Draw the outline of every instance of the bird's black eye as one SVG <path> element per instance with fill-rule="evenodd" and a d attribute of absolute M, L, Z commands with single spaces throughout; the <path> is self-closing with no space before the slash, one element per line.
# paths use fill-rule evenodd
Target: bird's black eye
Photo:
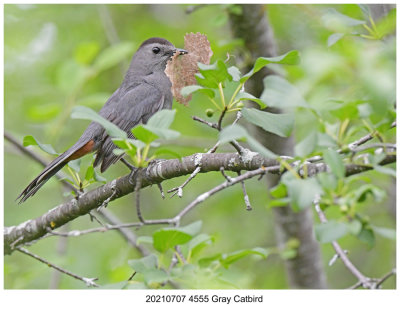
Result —
<path fill-rule="evenodd" d="M 153 46 L 152 51 L 154 54 L 158 54 L 160 52 L 160 48 L 158 47 L 154 47 Z"/>

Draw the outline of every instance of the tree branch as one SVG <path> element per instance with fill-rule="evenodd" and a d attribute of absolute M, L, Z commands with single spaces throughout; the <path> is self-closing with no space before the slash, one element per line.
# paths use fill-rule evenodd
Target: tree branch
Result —
<path fill-rule="evenodd" d="M 80 216 L 88 214 L 91 210 L 99 207 L 106 201 L 108 202 L 121 197 L 130 193 L 134 190 L 134 186 L 129 181 L 129 175 L 112 180 L 112 181 L 93 190 L 83 193 L 78 199 L 73 199 L 50 210 L 46 213 L 36 219 L 32 219 L 22 223 L 17 226 L 5 227 L 4 234 L 4 254 L 11 254 L 17 247 L 39 239 L 48 233 L 48 228 L 55 229 Z M 268 168 L 268 172 L 277 174 L 282 173 L 279 163 L 275 160 L 265 158 L 256 153 L 252 153 L 252 156 L 246 157 L 246 162 L 238 153 L 215 153 L 207 154 L 201 153 L 178 159 L 166 160 L 150 166 L 144 172 L 148 176 L 143 178 L 141 186 L 143 188 L 152 184 L 156 184 L 168 179 L 190 174 L 198 167 L 196 163 L 200 162 L 202 167 L 200 172 L 204 173 L 212 171 L 220 171 L 221 167 L 228 170 L 237 172 L 243 170 L 256 170 L 260 168 Z M 346 166 L 346 175 L 351 175 L 373 169 L 371 166 L 351 164 Z M 323 163 L 316 164 L 308 164 L 308 175 L 312 176 L 318 173 L 327 171 L 327 166 Z M 146 220 L 146 224 L 171 224 L 171 220 Z M 382 165 L 392 163 L 396 161 L 396 155 L 389 155 L 381 163 Z M 236 178 L 239 179 L 245 174 Z"/>
<path fill-rule="evenodd" d="M 16 249 L 20 252 L 25 254 L 45 264 L 50 267 L 55 269 L 62 273 L 63 273 L 78 280 L 85 282 L 85 284 L 89 287 L 93 286 L 95 287 L 99 287 L 94 281 L 98 279 L 96 278 L 88 278 L 77 275 L 69 271 L 58 266 L 53 264 L 37 255 L 32 253 L 29 251 L 23 248 Z"/>

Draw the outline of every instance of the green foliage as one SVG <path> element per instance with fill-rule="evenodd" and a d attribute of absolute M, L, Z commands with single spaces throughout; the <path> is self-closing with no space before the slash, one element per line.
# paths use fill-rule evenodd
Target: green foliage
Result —
<path fill-rule="evenodd" d="M 43 144 L 39 142 L 31 135 L 28 135 L 24 137 L 23 142 L 23 146 L 26 147 L 32 145 L 38 146 L 40 149 L 47 153 L 52 155 L 56 155 L 58 154 L 51 145 L 47 144 Z"/>
<path fill-rule="evenodd" d="M 331 170 L 334 175 L 338 178 L 343 178 L 345 175 L 345 166 L 339 154 L 335 151 L 331 149 L 328 149 L 323 152 L 323 156 L 326 163 L 327 163 Z"/>
<path fill-rule="evenodd" d="M 52 147 L 38 142 L 45 141 L 58 149 L 64 149 L 75 142 L 87 123 L 70 121 L 69 116 L 98 122 L 106 128 L 118 147 L 116 154 L 128 154 L 136 166 L 145 166 L 151 158 L 167 156 L 178 157 L 208 150 L 217 140 L 209 129 L 193 123 L 190 115 L 206 115 L 215 122 L 224 110 L 226 116 L 218 137 L 221 144 L 236 140 L 268 158 L 280 158 L 255 139 L 248 125 L 253 124 L 270 133 L 294 138 L 297 165 L 311 157 L 320 155 L 331 171 L 309 179 L 306 168 L 302 179 L 296 177 L 297 167 L 290 167 L 291 161 L 281 161 L 281 169 L 288 169 L 280 182 L 266 194 L 265 182 L 249 181 L 246 186 L 255 211 L 247 213 L 243 209 L 243 197 L 239 187 L 222 192 L 193 214 L 192 221 L 203 219 L 202 230 L 183 227 L 154 229 L 148 226 L 137 231 L 137 242 L 150 250 L 150 256 L 143 258 L 127 246 L 117 233 L 112 232 L 71 239 L 67 256 L 55 254 L 56 238 L 50 237 L 35 244 L 34 251 L 82 274 L 99 277 L 101 287 L 119 289 L 169 288 L 169 280 L 184 288 L 287 288 L 282 262 L 267 258 L 273 253 L 284 259 L 295 258 L 301 242 L 291 238 L 284 249 L 260 248 L 264 243 L 275 243 L 271 207 L 291 206 L 296 212 L 312 206 L 317 193 L 321 198 L 320 206 L 328 218 L 328 224 L 319 224 L 316 216 L 315 234 L 321 243 L 339 240 L 353 262 L 372 274 L 385 274 L 395 255 L 395 221 L 390 209 L 391 184 L 396 174 L 394 165 L 379 166 L 385 154 L 393 154 L 393 148 L 373 148 L 353 153 L 347 145 L 371 132 L 376 143 L 395 143 L 395 129 L 388 130 L 396 117 L 395 103 L 396 81 L 395 9 L 379 20 L 374 20 L 367 5 L 268 5 L 268 14 L 280 50 L 288 52 L 276 57 L 262 57 L 249 63 L 249 54 L 244 52 L 240 58 L 253 69 L 243 74 L 235 53 L 244 47 L 243 40 L 232 40 L 227 29 L 228 13 L 242 15 L 240 4 L 203 7 L 192 14 L 190 19 L 175 19 L 185 9 L 184 5 L 160 6 L 106 5 L 122 43 L 110 44 L 100 23 L 97 5 L 34 6 L 30 9 L 22 9 L 17 5 L 6 5 L 4 26 L 5 128 L 12 132 L 30 132 L 24 140 L 24 146 L 34 145 L 51 154 L 56 154 Z M 200 65 L 199 84 L 183 88 L 182 95 L 194 94 L 189 108 L 175 104 L 176 111 L 164 111 L 146 124 L 133 129 L 136 139 L 130 139 L 95 113 L 78 105 L 99 110 L 120 83 L 134 49 L 145 39 L 155 34 L 148 29 L 163 29 L 160 34 L 180 47 L 184 33 L 197 29 L 208 35 L 214 52 L 214 62 L 208 66 Z M 39 169 L 30 164 L 21 170 L 21 159 L 5 147 L 5 225 L 15 225 L 48 211 L 48 205 L 60 204 L 60 195 L 53 182 L 49 182 L 29 203 L 35 207 L 15 208 L 14 200 L 23 183 L 37 175 Z M 38 263 L 16 255 L 5 257 L 5 288 L 47 288 L 50 271 Z M 101 177 L 92 166 L 92 157 L 68 163 L 72 184 L 79 189 L 124 175 L 128 170 L 116 165 Z M 183 204 L 175 199 L 161 200 L 155 187 L 141 191 L 146 216 L 168 217 Z M 265 78 L 263 93 L 258 97 L 245 91 L 247 81 L 266 65 L 280 74 Z M 226 180 L 201 174 L 180 201 L 184 202 Z M 330 286 L 338 289 L 355 282 L 345 269 L 327 270 Z M 117 199 L 113 208 L 120 218 L 132 220 L 132 209 L 126 199 Z M 369 165 L 374 171 L 344 178 L 344 168 L 349 164 Z M 277 115 L 250 107 L 246 101 L 254 101 L 260 108 L 273 107 L 283 109 L 285 114 Z M 63 277 L 59 288 L 82 288 L 82 283 Z M 80 220 L 71 223 L 71 229 L 86 230 L 91 222 Z M 178 244 L 183 257 L 178 256 L 178 264 L 169 271 L 170 262 Z M 322 251 L 325 265 L 332 258 L 332 248 L 324 244 Z M 47 23 L 56 29 L 57 41 L 49 30 L 46 36 L 40 36 Z M 229 125 L 239 110 L 243 116 L 238 125 Z M 166 185 L 172 187 L 182 184 L 181 178 Z M 260 259 L 267 272 L 260 271 Z M 102 243 L 94 251 L 93 243 Z M 232 56 L 225 62 L 227 52 Z M 156 18 L 162 10 L 163 18 Z M 85 252 L 76 258 L 76 252 Z"/>
<path fill-rule="evenodd" d="M 253 137 L 251 136 L 245 128 L 239 125 L 231 125 L 226 127 L 220 132 L 219 137 L 219 142 L 222 143 L 230 142 L 236 140 L 243 140 L 247 142 L 252 148 L 254 150 L 266 157 L 272 159 L 278 156 L 269 150 L 260 143 Z"/>
<path fill-rule="evenodd" d="M 107 134 L 114 138 L 123 138 L 121 139 L 127 138 L 127 134 L 122 130 L 120 129 L 114 124 L 102 117 L 97 113 L 91 109 L 87 107 L 83 106 L 75 106 L 72 113 L 70 118 L 77 119 L 82 119 L 94 121 L 102 125 L 107 132 Z"/>
<path fill-rule="evenodd" d="M 322 243 L 326 243 L 334 241 L 342 237 L 348 233 L 348 228 L 346 224 L 342 222 L 341 222 L 330 221 L 326 223 L 322 223 L 315 226 L 315 229 L 317 240 L 321 242 Z"/>
<path fill-rule="evenodd" d="M 256 109 L 251 109 L 245 108 L 241 110 L 245 119 L 254 124 L 260 127 L 266 131 L 276 134 L 283 137 L 288 137 L 293 129 L 294 116 L 290 114 L 275 114 L 258 110 Z"/>
<path fill-rule="evenodd" d="M 194 235 L 198 233 L 201 228 L 201 222 L 197 221 L 185 227 L 175 228 L 164 228 L 156 231 L 153 235 L 153 244 L 155 249 L 162 253 L 163 253 L 170 249 L 173 249 L 175 246 L 187 243 L 192 239 Z"/>
<path fill-rule="evenodd" d="M 123 59 L 127 58 L 133 54 L 135 46 L 132 42 L 121 42 L 111 46 L 102 51 L 95 60 L 93 64 L 93 67 L 98 73 L 105 70 L 109 69 L 117 64 Z"/>
<path fill-rule="evenodd" d="M 300 63 L 300 59 L 299 54 L 297 50 L 294 50 L 280 56 L 272 57 L 260 57 L 256 60 L 253 68 L 246 74 L 242 77 L 240 78 L 240 82 L 243 83 L 245 82 L 256 73 L 261 70 L 261 69 L 267 65 L 272 63 L 277 64 L 281 64 L 296 65 Z"/>
<path fill-rule="evenodd" d="M 138 243 L 151 245 L 155 249 L 157 253 L 149 255 L 143 258 L 128 261 L 129 266 L 135 271 L 135 275 L 130 283 L 143 284 L 147 288 L 161 288 L 168 280 L 176 283 L 182 285 L 182 288 L 201 287 L 206 281 L 209 285 L 212 280 L 222 281 L 231 286 L 238 286 L 232 279 L 226 278 L 226 274 L 225 270 L 229 268 L 234 264 L 243 259 L 248 259 L 254 257 L 265 259 L 272 254 L 288 254 L 287 248 L 281 251 L 276 248 L 257 248 L 243 249 L 227 253 L 221 253 L 210 255 L 205 255 L 203 251 L 209 247 L 214 243 L 214 237 L 207 234 L 200 233 L 202 222 L 196 221 L 186 226 L 177 228 L 162 228 L 154 231 L 152 238 L 146 237 L 142 237 L 137 240 Z M 170 260 L 169 258 L 172 254 L 176 254 L 179 262 L 172 270 L 169 275 L 166 271 Z M 176 245 L 180 245 L 181 253 L 177 253 Z M 203 275 L 207 274 L 208 280 L 204 281 Z"/>

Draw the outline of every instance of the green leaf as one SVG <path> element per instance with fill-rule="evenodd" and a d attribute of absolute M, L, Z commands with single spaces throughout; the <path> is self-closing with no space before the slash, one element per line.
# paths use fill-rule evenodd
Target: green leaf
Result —
<path fill-rule="evenodd" d="M 386 238 L 394 240 L 396 239 L 396 231 L 397 230 L 388 228 L 373 226 L 371 226 L 374 232 L 379 235 Z"/>
<path fill-rule="evenodd" d="M 319 132 L 317 133 L 318 139 L 318 146 L 323 147 L 333 147 L 337 146 L 337 144 L 333 138 L 329 135 L 325 133 L 321 133 Z"/>
<path fill-rule="evenodd" d="M 157 268 L 158 260 L 156 255 L 155 254 L 151 254 L 147 256 L 139 259 L 137 259 L 129 260 L 128 263 L 131 268 L 135 271 L 139 273 L 143 273 L 148 270 L 155 269 Z"/>
<path fill-rule="evenodd" d="M 143 125 L 144 128 L 150 131 L 155 134 L 160 138 L 168 140 L 175 139 L 179 137 L 180 136 L 180 132 L 173 130 L 169 129 L 165 129 L 148 125 Z"/>
<path fill-rule="evenodd" d="M 374 247 L 375 243 L 375 236 L 374 232 L 371 227 L 363 227 L 360 233 L 357 235 L 358 239 L 367 244 L 369 248 L 370 248 Z"/>
<path fill-rule="evenodd" d="M 376 25 L 377 31 L 380 37 L 384 37 L 389 34 L 394 33 L 396 30 L 396 9 L 391 9 L 387 14 L 387 15 L 383 17 L 376 22 Z"/>
<path fill-rule="evenodd" d="M 361 25 L 367 23 L 363 20 L 361 20 L 355 19 L 343 14 L 332 8 L 329 8 L 326 13 L 322 16 L 322 19 L 325 25 L 329 28 L 336 28 L 341 26 L 345 26 L 349 27 Z"/>
<path fill-rule="evenodd" d="M 352 192 L 353 199 L 357 202 L 363 202 L 367 199 L 368 195 L 372 195 L 374 199 L 378 202 L 382 201 L 385 196 L 385 192 L 381 189 L 374 185 L 370 184 L 364 184 L 359 187 Z"/>
<path fill-rule="evenodd" d="M 164 109 L 159 111 L 151 117 L 145 125 L 139 126 L 132 130 L 133 133 L 137 138 L 142 140 L 140 137 L 136 136 L 134 130 L 139 127 L 141 127 L 145 129 L 149 132 L 153 133 L 153 135 L 146 134 L 146 140 L 150 142 L 145 143 L 149 143 L 158 138 L 157 137 L 165 139 L 173 139 L 179 137 L 180 133 L 177 131 L 169 129 L 173 121 L 175 116 L 176 110 L 170 110 Z M 143 133 L 145 132 L 140 132 Z"/>
<path fill-rule="evenodd" d="M 282 177 L 282 181 L 286 186 L 293 210 L 298 211 L 306 208 L 311 206 L 316 196 L 322 194 L 322 189 L 319 184 L 315 178 L 300 179 L 296 178 L 290 173 L 285 173 Z"/>
<path fill-rule="evenodd" d="M 358 235 L 360 232 L 362 228 L 362 224 L 359 220 L 355 219 L 353 220 L 347 224 L 349 232 L 353 235 Z"/>
<path fill-rule="evenodd" d="M 245 128 L 239 125 L 230 125 L 226 127 L 219 133 L 219 142 L 222 143 L 226 143 L 235 140 L 239 140 L 247 137 L 249 135 L 248 134 Z"/>
<path fill-rule="evenodd" d="M 169 278 L 168 274 L 164 270 L 160 269 L 151 269 L 144 272 L 143 271 L 144 279 L 145 283 L 151 288 L 158 288 L 160 284 L 168 280 Z"/>
<path fill-rule="evenodd" d="M 94 41 L 90 42 L 86 42 L 80 43 L 77 47 L 75 51 L 75 60 L 79 63 L 86 65 L 90 64 L 94 59 L 97 55 L 100 49 L 98 42 Z"/>
<path fill-rule="evenodd" d="M 111 137 L 126 139 L 127 137 L 127 133 L 122 130 L 112 123 L 107 120 L 91 109 L 87 107 L 83 106 L 75 106 L 72 111 L 71 116 L 71 118 L 76 119 L 84 119 L 94 121 L 98 123 L 103 126 L 103 127 Z"/>
<path fill-rule="evenodd" d="M 329 173 L 320 173 L 316 175 L 319 182 L 324 189 L 328 191 L 330 190 L 334 190 L 337 188 L 338 180 L 333 174 Z"/>
<path fill-rule="evenodd" d="M 122 42 L 111 46 L 102 51 L 99 55 L 95 60 L 93 66 L 98 72 L 106 70 L 114 66 L 134 53 L 134 45 L 130 42 Z"/>
<path fill-rule="evenodd" d="M 199 233 L 201 229 L 202 225 L 202 221 L 199 220 L 192 223 L 183 227 L 181 227 L 178 229 L 193 236 Z"/>
<path fill-rule="evenodd" d="M 290 202 L 290 198 L 286 197 L 286 198 L 275 199 L 269 202 L 267 206 L 270 208 L 273 207 L 282 207 L 287 206 Z"/>
<path fill-rule="evenodd" d="M 174 119 L 177 110 L 173 110 L 163 109 L 152 115 L 150 119 L 148 120 L 147 125 L 158 128 L 163 129 L 168 129 L 171 125 Z"/>
<path fill-rule="evenodd" d="M 23 146 L 26 147 L 32 145 L 37 146 L 42 150 L 49 154 L 53 155 L 57 155 L 58 154 L 51 145 L 47 144 L 43 144 L 39 142 L 31 135 L 28 135 L 24 137 L 23 142 Z"/>
<path fill-rule="evenodd" d="M 240 101 L 247 100 L 252 101 L 256 103 L 263 109 L 267 107 L 267 105 L 261 99 L 257 98 L 249 93 L 245 92 L 246 91 L 242 91 L 238 93 L 235 99 Z"/>
<path fill-rule="evenodd" d="M 266 148 L 255 139 L 249 135 L 245 128 L 244 128 L 239 125 L 231 125 L 224 128 L 219 134 L 219 139 L 220 143 L 224 143 L 235 140 L 243 139 L 247 140 L 247 141 L 251 148 L 260 154 L 268 158 L 272 158 L 272 159 L 278 156 Z"/>
<path fill-rule="evenodd" d="M 296 156 L 299 156 L 304 157 L 310 154 L 314 151 L 317 144 L 318 138 L 317 132 L 315 131 L 311 131 L 311 132 L 307 134 L 305 138 L 295 145 L 295 152 Z"/>
<path fill-rule="evenodd" d="M 348 233 L 348 228 L 346 224 L 342 222 L 332 221 L 332 220 L 325 223 L 317 224 L 315 227 L 315 231 L 317 240 L 322 243 L 326 243 L 334 241 L 344 236 Z"/>
<path fill-rule="evenodd" d="M 163 228 L 158 230 L 153 233 L 153 240 L 154 248 L 160 252 L 165 252 L 169 249 L 173 248 L 177 245 L 184 244 L 190 241 L 196 233 L 198 233 L 201 228 L 201 221 L 198 221 L 184 227 L 174 228 Z"/>
<path fill-rule="evenodd" d="M 371 15 L 370 9 L 368 5 L 366 4 L 357 4 L 357 6 L 359 6 L 362 11 L 365 18 L 368 19 Z"/>
<path fill-rule="evenodd" d="M 142 141 L 137 139 L 122 139 L 114 138 L 112 139 L 113 143 L 120 149 L 114 149 L 113 152 L 116 155 L 120 155 L 124 153 L 125 153 L 132 157 L 135 157 L 136 155 L 137 150 L 139 150 L 143 149 L 146 145 L 147 144 Z"/>
<path fill-rule="evenodd" d="M 358 118 L 359 114 L 359 112 L 358 105 L 364 102 L 365 101 L 359 100 L 355 101 L 354 101 L 343 103 L 335 104 L 331 103 L 330 109 L 329 113 L 340 120 L 343 121 L 347 119 L 354 119 Z"/>
<path fill-rule="evenodd" d="M 374 170 L 381 173 L 392 176 L 395 178 L 396 178 L 396 170 L 394 168 L 386 167 L 379 165 L 374 165 Z"/>
<path fill-rule="evenodd" d="M 327 163 L 331 170 L 334 175 L 339 178 L 339 179 L 344 177 L 345 175 L 345 166 L 340 155 L 334 150 L 332 149 L 327 149 L 323 151 L 323 153 L 324 161 Z"/>
<path fill-rule="evenodd" d="M 149 144 L 158 138 L 158 135 L 155 134 L 150 130 L 144 127 L 144 125 L 139 125 L 135 127 L 131 130 L 131 131 L 136 139 L 137 139 L 145 143 L 145 144 Z"/>
<path fill-rule="evenodd" d="M 96 171 L 97 170 L 94 170 L 94 174 L 93 177 L 95 181 L 102 183 L 106 183 L 107 181 L 107 179 L 106 178 L 99 175 Z"/>
<path fill-rule="evenodd" d="M 302 107 L 309 108 L 308 103 L 304 99 L 296 87 L 295 87 L 282 77 L 274 75 L 268 75 L 264 80 L 264 90 L 260 98 L 264 102 L 270 107 L 287 108 Z"/>
<path fill-rule="evenodd" d="M 200 267 L 207 267 L 212 263 L 215 261 L 219 261 L 222 256 L 221 252 L 212 256 L 207 257 L 199 259 L 198 263 Z"/>
<path fill-rule="evenodd" d="M 239 81 L 241 76 L 242 75 L 240 71 L 237 67 L 233 66 L 232 66 L 228 68 L 228 72 L 232 77 L 233 81 Z"/>
<path fill-rule="evenodd" d="M 272 197 L 277 198 L 283 198 L 287 196 L 287 190 L 285 185 L 281 182 L 279 184 L 274 187 L 270 189 L 270 193 Z"/>
<path fill-rule="evenodd" d="M 202 93 L 206 95 L 211 98 L 215 98 L 215 94 L 213 90 L 208 88 L 205 88 L 201 86 L 197 85 L 190 85 L 192 86 L 187 86 L 181 89 L 181 94 L 186 97 L 193 93 L 198 92 Z"/>
<path fill-rule="evenodd" d="M 243 108 L 242 113 L 245 118 L 252 123 L 264 129 L 265 131 L 270 132 L 283 137 L 288 137 L 291 133 L 294 123 L 294 118 L 293 114 L 276 114 L 262 111 L 252 108 Z"/>
<path fill-rule="evenodd" d="M 219 60 L 214 63 L 210 65 L 199 63 L 198 64 L 200 74 L 196 74 L 196 79 L 199 84 L 206 87 L 213 88 L 218 88 L 218 84 L 224 82 L 228 80 L 231 81 L 233 77 L 229 73 L 227 69 L 226 64 L 221 60 Z"/>
<path fill-rule="evenodd" d="M 81 159 L 76 159 L 78 160 L 73 160 L 68 162 L 68 166 L 74 170 L 75 172 L 79 173 L 80 171 L 80 169 Z"/>
<path fill-rule="evenodd" d="M 267 65 L 271 63 L 279 64 L 283 64 L 296 65 L 300 63 L 300 59 L 299 54 L 297 50 L 292 50 L 283 55 L 274 57 L 261 57 L 257 59 L 255 63 L 253 68 L 246 74 L 241 78 L 240 77 L 240 82 L 243 83 L 247 81 L 250 77 Z"/>
<path fill-rule="evenodd" d="M 227 268 L 228 267 L 233 263 L 241 259 L 250 255 L 257 255 L 262 257 L 263 258 L 267 258 L 270 253 L 270 250 L 263 248 L 255 248 L 251 249 L 245 249 L 233 252 L 234 253 L 223 254 L 220 259 L 221 264 L 225 267 Z"/>
<path fill-rule="evenodd" d="M 335 33 L 331 35 L 328 38 L 327 42 L 327 46 L 330 47 L 333 45 L 342 38 L 343 38 L 345 34 L 343 33 Z"/>
<path fill-rule="evenodd" d="M 90 181 L 94 176 L 94 167 L 91 165 L 89 165 L 87 169 L 85 174 L 85 178 L 84 179 L 88 181 Z"/>
<path fill-rule="evenodd" d="M 207 246 L 211 244 L 213 242 L 213 238 L 209 235 L 205 234 L 199 234 L 189 241 L 187 245 L 188 245 L 188 249 L 191 251 L 191 255 L 192 257 L 198 255 L 199 252 Z"/>

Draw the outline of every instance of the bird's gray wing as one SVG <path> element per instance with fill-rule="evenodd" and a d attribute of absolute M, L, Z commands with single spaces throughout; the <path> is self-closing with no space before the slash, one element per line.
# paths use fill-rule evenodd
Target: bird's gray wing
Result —
<path fill-rule="evenodd" d="M 141 123 L 146 123 L 151 116 L 165 106 L 171 104 L 165 104 L 165 97 L 158 89 L 151 85 L 146 83 L 141 83 L 127 92 L 116 101 L 106 105 L 99 113 L 102 116 L 116 125 L 121 129 L 126 132 L 130 138 L 134 138 L 130 130 L 135 126 Z M 101 163 L 101 172 L 103 172 L 112 164 L 119 160 L 122 156 L 116 156 L 112 151 L 117 148 L 108 135 L 104 131 L 101 145 L 99 146 L 94 164 L 96 166 Z"/>

